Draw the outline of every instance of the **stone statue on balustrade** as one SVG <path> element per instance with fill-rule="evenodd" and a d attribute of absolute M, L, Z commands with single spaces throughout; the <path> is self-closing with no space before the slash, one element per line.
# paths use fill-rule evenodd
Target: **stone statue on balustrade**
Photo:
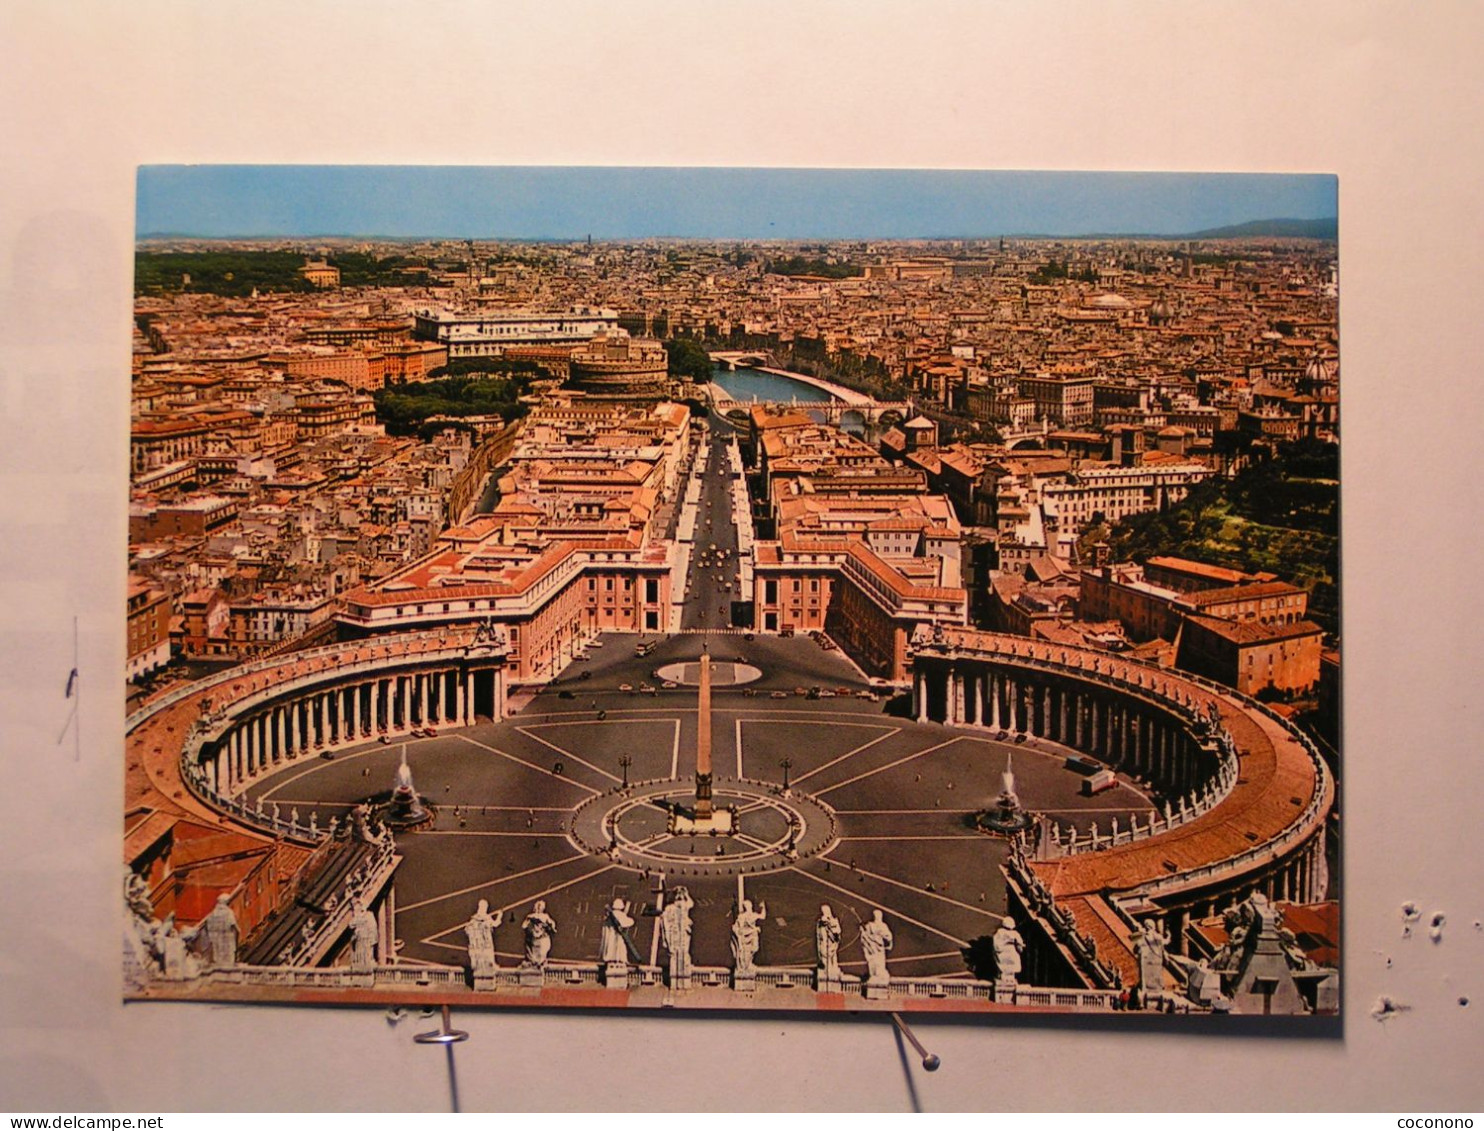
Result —
<path fill-rule="evenodd" d="M 600 935 L 600 960 L 605 966 L 605 978 L 622 977 L 627 973 L 630 955 L 635 952 L 629 933 L 636 921 L 630 914 L 628 902 L 620 898 L 615 898 L 605 912 Z"/>
<path fill-rule="evenodd" d="M 154 917 L 152 903 L 150 899 L 148 883 L 144 878 L 127 867 L 125 873 L 125 891 L 126 905 L 134 916 L 147 924 L 153 921 Z"/>
<path fill-rule="evenodd" d="M 124 871 L 124 892 L 127 911 L 124 934 L 125 976 L 130 986 L 137 988 L 163 973 L 159 952 L 161 925 L 154 917 L 147 880 L 126 867 Z"/>
<path fill-rule="evenodd" d="M 1209 729 L 1213 733 L 1221 729 L 1222 723 L 1222 718 L 1219 706 L 1214 700 L 1207 703 L 1206 714 L 1206 722 Z"/>
<path fill-rule="evenodd" d="M 686 887 L 680 886 L 675 889 L 660 915 L 660 924 L 663 941 L 669 956 L 669 979 L 672 988 L 683 988 L 687 986 L 692 972 L 692 964 L 690 951 L 693 925 L 691 914 L 694 902 Z"/>
<path fill-rule="evenodd" d="M 352 948 L 351 969 L 353 973 L 370 973 L 374 970 L 376 958 L 375 950 L 379 935 L 379 928 L 376 917 L 363 900 L 357 900 L 350 924 L 352 935 Z"/>
<path fill-rule="evenodd" d="M 219 895 L 213 908 L 192 933 L 191 941 L 203 940 L 208 968 L 230 967 L 236 964 L 240 932 L 236 917 L 231 909 L 229 895 L 224 893 Z"/>
<path fill-rule="evenodd" d="M 464 925 L 468 946 L 471 972 L 476 981 L 476 989 L 480 980 L 492 977 L 497 967 L 495 954 L 494 931 L 503 922 L 503 911 L 490 913 L 487 900 L 480 899 L 475 914 Z"/>
<path fill-rule="evenodd" d="M 532 910 L 523 920 L 521 925 L 524 935 L 524 966 L 538 970 L 545 968 L 557 927 L 555 920 L 547 913 L 545 900 L 536 900 Z"/>
<path fill-rule="evenodd" d="M 1016 929 L 1014 919 L 1006 915 L 992 937 L 992 942 L 996 973 L 996 984 L 1003 986 L 1012 986 L 1017 983 L 1022 967 L 1022 957 L 1025 946 L 1023 938 Z"/>
<path fill-rule="evenodd" d="M 1165 959 L 1170 936 L 1162 923 L 1153 918 L 1147 918 L 1141 923 L 1141 928 L 1134 936 L 1134 950 L 1139 969 L 1139 984 L 1143 999 L 1147 1003 L 1151 995 L 1165 993 Z"/>
<path fill-rule="evenodd" d="M 600 931 L 600 961 L 607 963 L 615 963 L 626 964 L 628 958 L 623 935 L 625 929 L 632 926 L 634 920 L 627 913 L 627 902 L 621 899 L 615 899 L 605 910 L 604 917 Z"/>
<path fill-rule="evenodd" d="M 892 932 L 884 921 L 883 913 L 880 909 L 873 911 L 872 919 L 861 926 L 860 941 L 867 967 L 866 993 L 868 997 L 877 996 L 873 990 L 883 994 L 889 983 L 887 956 L 894 944 Z"/>
<path fill-rule="evenodd" d="M 174 914 L 166 917 L 157 935 L 157 953 L 165 979 L 176 981 L 192 980 L 200 975 L 199 965 L 189 949 L 189 939 L 178 930 Z"/>
<path fill-rule="evenodd" d="M 744 900 L 733 923 L 731 931 L 731 949 L 735 974 L 741 977 L 754 977 L 756 972 L 755 959 L 760 948 L 761 926 L 766 917 L 766 904 L 760 902 L 755 910 L 751 900 Z"/>
<path fill-rule="evenodd" d="M 818 981 L 839 983 L 841 976 L 838 960 L 838 951 L 842 933 L 841 925 L 829 904 L 822 904 L 816 924 L 815 936 Z"/>
<path fill-rule="evenodd" d="M 369 844 L 380 843 L 380 832 L 372 827 L 373 814 L 370 805 L 364 802 L 357 805 L 352 809 L 350 817 L 356 840 Z"/>
<path fill-rule="evenodd" d="M 1245 950 L 1246 941 L 1252 922 L 1252 909 L 1248 902 L 1227 909 L 1222 917 L 1227 940 L 1214 954 L 1210 964 L 1213 970 L 1224 972 L 1234 971 Z"/>

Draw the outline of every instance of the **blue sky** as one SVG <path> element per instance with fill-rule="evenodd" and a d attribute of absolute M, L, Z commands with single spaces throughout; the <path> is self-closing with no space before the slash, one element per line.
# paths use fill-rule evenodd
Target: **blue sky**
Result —
<path fill-rule="evenodd" d="M 1069 236 L 1096 233 L 1178 234 L 1254 220 L 1331 218 L 1337 215 L 1337 181 L 1329 175 L 738 169 L 705 168 L 260 166 L 142 166 L 138 175 L 137 232 L 202 236 L 299 236 L 332 235 L 538 239 L 681 237 L 744 239 L 974 237 L 1025 234 Z"/>

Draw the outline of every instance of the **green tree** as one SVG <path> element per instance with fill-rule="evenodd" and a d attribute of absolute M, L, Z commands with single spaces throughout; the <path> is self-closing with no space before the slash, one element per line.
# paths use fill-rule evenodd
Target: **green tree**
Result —
<path fill-rule="evenodd" d="M 688 339 L 673 339 L 664 343 L 668 359 L 667 369 L 670 376 L 701 382 L 709 381 L 712 374 L 712 363 L 709 355 L 701 343 Z"/>

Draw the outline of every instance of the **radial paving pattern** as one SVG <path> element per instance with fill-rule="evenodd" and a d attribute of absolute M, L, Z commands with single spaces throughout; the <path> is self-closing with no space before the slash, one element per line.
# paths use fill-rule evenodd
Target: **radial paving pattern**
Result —
<path fill-rule="evenodd" d="M 603 906 L 617 896 L 652 909 L 658 884 L 685 883 L 696 902 L 693 955 L 699 965 L 727 965 L 731 914 L 742 896 L 768 906 L 760 959 L 766 965 L 809 965 L 813 959 L 813 923 L 826 902 L 847 927 L 840 958 L 847 971 L 863 969 L 857 928 L 881 907 L 896 936 L 891 966 L 905 975 L 968 975 L 960 948 L 992 930 L 1004 907 L 1003 842 L 972 830 L 969 818 L 994 799 L 1010 756 L 1024 804 L 1082 830 L 1150 811 L 1149 800 L 1127 781 L 1093 799 L 1077 794 L 1082 777 L 1062 767 L 1065 751 L 1045 743 L 1003 741 L 994 734 L 916 723 L 891 713 L 892 704 L 858 697 L 867 685 L 845 662 L 804 639 L 709 637 L 711 654 L 740 652 L 762 675 L 748 687 L 719 688 L 714 698 L 712 743 L 718 805 L 736 806 L 740 823 L 732 836 L 669 835 L 667 809 L 692 797 L 697 693 L 683 686 L 644 696 L 620 688 L 650 680 L 667 664 L 695 662 L 703 637 L 670 637 L 647 659 L 634 656 L 632 637 L 611 637 L 508 720 L 404 744 L 417 788 L 438 810 L 432 827 L 398 837 L 404 861 L 397 874 L 397 926 L 402 958 L 458 965 L 465 959 L 462 925 L 482 898 L 507 915 L 496 942 L 504 962 L 520 956 L 519 922 L 535 899 L 544 899 L 559 924 L 551 960 L 593 961 Z M 388 790 L 404 745 L 370 745 L 288 769 L 257 784 L 250 795 L 326 824 L 359 800 Z M 657 918 L 641 914 L 633 936 L 641 950 L 657 948 Z M 806 686 L 835 693 L 817 700 L 794 693 Z"/>

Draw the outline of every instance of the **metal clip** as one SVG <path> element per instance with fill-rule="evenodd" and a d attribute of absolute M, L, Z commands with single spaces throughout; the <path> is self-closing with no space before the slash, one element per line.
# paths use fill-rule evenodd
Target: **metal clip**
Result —
<path fill-rule="evenodd" d="M 935 1071 L 941 1066 L 941 1060 L 937 1055 L 928 1052 L 917 1038 L 911 1029 L 902 1019 L 899 1014 L 894 1012 L 889 1015 L 896 1028 L 922 1058 L 922 1065 L 925 1070 L 930 1072 Z"/>
<path fill-rule="evenodd" d="M 413 1039 L 416 1043 L 449 1045 L 469 1040 L 469 1033 L 465 1031 L 452 1029 L 450 1025 L 451 1008 L 446 1004 L 441 1007 L 441 1030 L 415 1034 Z"/>

